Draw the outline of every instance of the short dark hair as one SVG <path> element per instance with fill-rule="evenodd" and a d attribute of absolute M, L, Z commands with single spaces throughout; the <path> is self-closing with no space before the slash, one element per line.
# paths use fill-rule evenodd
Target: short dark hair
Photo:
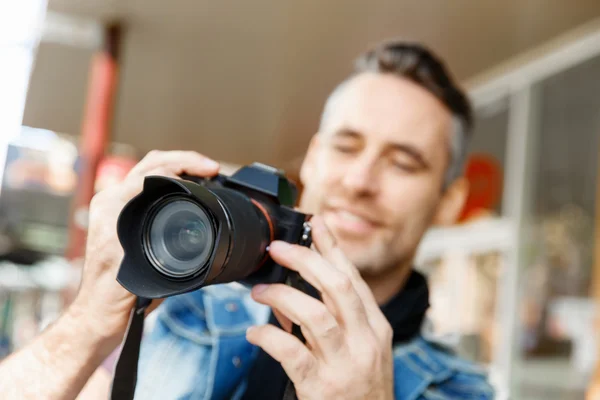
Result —
<path fill-rule="evenodd" d="M 380 44 L 363 53 L 355 62 L 355 75 L 365 72 L 390 73 L 411 80 L 427 90 L 437 98 L 449 109 L 457 123 L 453 137 L 450 151 L 452 159 L 446 177 L 446 184 L 450 183 L 461 174 L 466 158 L 467 148 L 473 125 L 472 109 L 469 99 L 456 83 L 444 64 L 432 51 L 420 44 L 396 40 L 392 40 Z M 329 98 L 332 99 L 335 95 L 336 89 Z M 343 86 L 343 82 L 338 88 Z M 324 115 L 328 112 L 325 110 Z"/>

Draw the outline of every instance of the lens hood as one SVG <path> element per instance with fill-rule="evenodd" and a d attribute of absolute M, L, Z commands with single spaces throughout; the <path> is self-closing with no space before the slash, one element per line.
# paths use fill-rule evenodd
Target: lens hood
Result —
<path fill-rule="evenodd" d="M 208 280 L 213 280 L 220 272 L 220 268 L 210 268 L 210 266 L 221 266 L 226 263 L 231 248 L 231 233 L 233 229 L 229 215 L 218 197 L 206 187 L 192 182 L 163 176 L 150 176 L 145 178 L 142 192 L 129 201 L 120 214 L 117 225 L 117 233 L 124 252 L 123 260 L 116 280 L 134 295 L 147 298 L 162 298 L 190 291 L 201 286 Z M 143 245 L 147 231 L 147 222 L 157 204 L 162 204 L 182 199 L 194 203 L 203 209 L 209 217 L 212 224 L 214 240 L 210 256 L 207 261 L 197 268 L 195 273 L 189 276 L 176 278 L 167 276 L 154 267 L 147 246 Z"/>

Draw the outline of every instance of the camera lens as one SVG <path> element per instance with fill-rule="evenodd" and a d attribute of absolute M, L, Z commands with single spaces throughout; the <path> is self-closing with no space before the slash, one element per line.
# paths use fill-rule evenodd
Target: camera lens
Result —
<path fill-rule="evenodd" d="M 211 220 L 205 210 L 196 204 L 186 200 L 175 200 L 164 205 L 155 215 L 150 223 L 147 247 L 149 251 L 155 268 L 167 276 L 178 278 L 190 276 L 202 269 L 210 257 L 215 241 Z"/>

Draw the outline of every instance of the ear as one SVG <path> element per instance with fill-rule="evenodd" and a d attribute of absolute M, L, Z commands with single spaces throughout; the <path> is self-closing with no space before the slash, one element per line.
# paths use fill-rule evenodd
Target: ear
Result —
<path fill-rule="evenodd" d="M 460 177 L 455 180 L 451 184 L 445 191 L 439 204 L 433 222 L 436 225 L 447 226 L 456 223 L 462 211 L 469 193 L 469 184 L 466 178 Z"/>
<path fill-rule="evenodd" d="M 306 186 L 306 182 L 314 176 L 317 153 L 317 149 L 319 145 L 320 139 L 320 135 L 317 133 L 312 137 L 310 142 L 300 169 L 300 181 L 303 186 Z"/>

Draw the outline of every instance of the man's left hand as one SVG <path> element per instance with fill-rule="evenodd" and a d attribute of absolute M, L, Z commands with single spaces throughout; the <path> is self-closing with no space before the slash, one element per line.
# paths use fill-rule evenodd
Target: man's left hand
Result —
<path fill-rule="evenodd" d="M 371 291 L 357 270 L 336 245 L 334 239 L 321 218 L 314 217 L 312 223 L 314 244 L 317 252 L 305 247 L 277 241 L 271 244 L 270 255 L 277 263 L 297 272 L 321 293 L 323 302 L 285 284 L 257 285 L 251 294 L 256 301 L 272 307 L 284 330 L 269 324 L 250 328 L 247 333 L 247 340 L 260 347 L 280 363 L 295 386 L 298 399 L 393 399 L 392 329 L 375 300 Z M 292 322 L 301 327 L 306 343 L 302 342 L 290 333 Z"/>

